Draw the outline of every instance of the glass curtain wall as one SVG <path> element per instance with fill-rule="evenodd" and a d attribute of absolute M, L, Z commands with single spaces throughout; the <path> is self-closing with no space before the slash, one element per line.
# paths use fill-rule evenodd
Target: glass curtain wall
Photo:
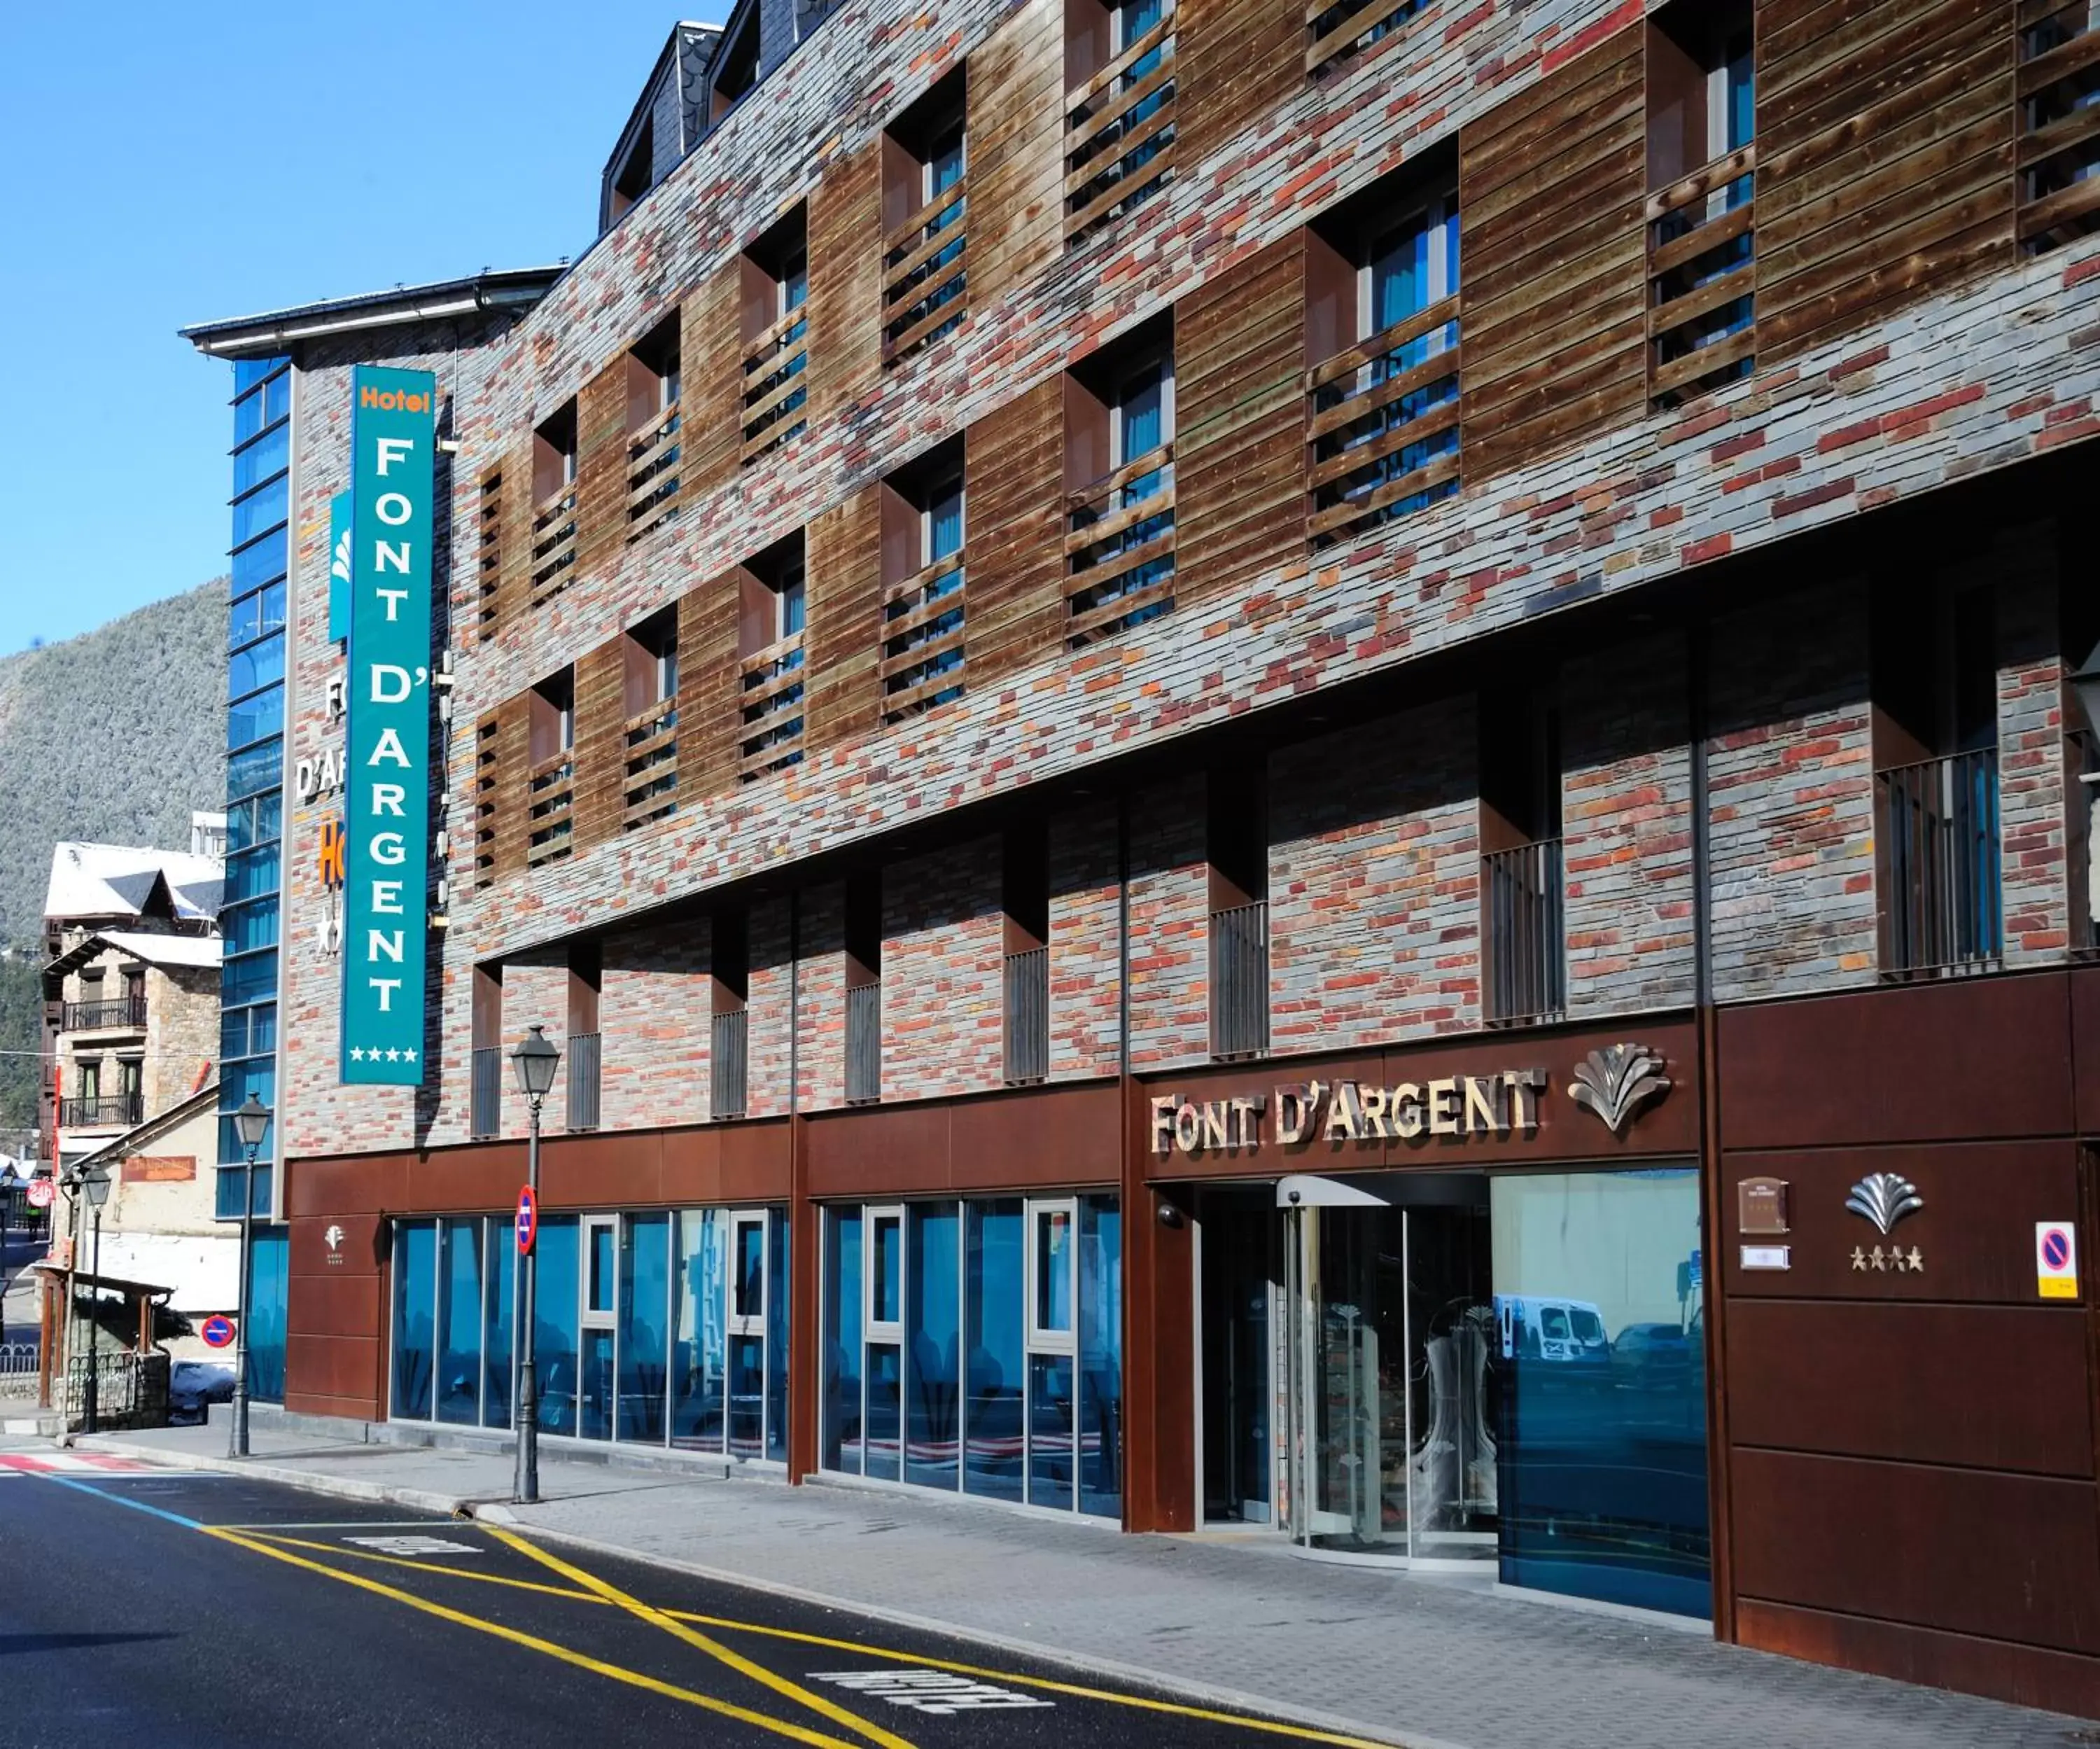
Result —
<path fill-rule="evenodd" d="M 552 1433 L 784 1461 L 787 1447 L 787 1215 L 779 1208 L 546 1216 L 540 1226 L 535 1331 L 540 1427 Z M 491 1427 L 510 1426 L 514 1394 L 515 1253 L 510 1216 L 397 1221 L 395 1228 L 390 1401 L 395 1418 Z"/>
<path fill-rule="evenodd" d="M 1122 1506 L 1121 1232 L 1117 1198 L 1091 1196 L 938 1201 L 827 1210 L 823 1230 L 823 1380 L 819 1464 L 828 1469 L 1061 1510 L 1119 1517 Z"/>

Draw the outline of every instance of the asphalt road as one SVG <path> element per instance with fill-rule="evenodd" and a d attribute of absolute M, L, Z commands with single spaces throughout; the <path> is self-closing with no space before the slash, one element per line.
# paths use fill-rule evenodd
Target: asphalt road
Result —
<path fill-rule="evenodd" d="M 353 1504 L 240 1477 L 161 1473 L 29 1444 L 0 1447 L 0 1744 L 6 1749 L 370 1749 L 431 1744 L 446 1749 L 598 1749 L 673 1742 L 722 1747 L 794 1742 L 851 1749 L 948 1749 L 948 1746 L 1352 1745 L 1360 1740 L 1215 1711 L 960 1641 L 518 1535 L 499 1526 Z"/>

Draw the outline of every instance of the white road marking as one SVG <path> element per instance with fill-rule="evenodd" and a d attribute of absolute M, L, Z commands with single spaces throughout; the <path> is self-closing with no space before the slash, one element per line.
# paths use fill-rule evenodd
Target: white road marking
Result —
<path fill-rule="evenodd" d="M 1054 1702 L 1001 1689 L 960 1675 L 930 1669 L 891 1669 L 812 1674 L 812 1679 L 883 1698 L 893 1704 L 933 1715 L 950 1716 L 969 1711 L 1052 1707 Z"/>
<path fill-rule="evenodd" d="M 483 1552 L 474 1546 L 429 1535 L 396 1535 L 393 1536 L 353 1536 L 342 1539 L 346 1543 L 397 1556 L 418 1556 L 462 1554 L 474 1555 Z"/>

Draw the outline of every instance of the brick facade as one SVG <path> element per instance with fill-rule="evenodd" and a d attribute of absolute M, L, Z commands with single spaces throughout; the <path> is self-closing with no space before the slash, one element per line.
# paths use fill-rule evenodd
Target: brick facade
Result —
<path fill-rule="evenodd" d="M 1000 906 L 1000 843 L 990 838 L 972 841 L 947 851 L 898 863 L 884 870 L 882 959 L 884 1067 L 882 1089 L 885 1098 L 912 1099 L 982 1091 L 1001 1085 L 1004 1079 L 1004 918 Z"/>

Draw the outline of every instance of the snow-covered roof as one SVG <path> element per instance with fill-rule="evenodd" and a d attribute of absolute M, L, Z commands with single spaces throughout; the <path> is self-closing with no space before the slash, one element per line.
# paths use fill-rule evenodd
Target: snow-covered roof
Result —
<path fill-rule="evenodd" d="M 218 859 L 156 849 L 64 841 L 55 845 L 43 913 L 46 919 L 81 921 L 140 916 L 145 912 L 157 884 L 164 881 L 174 916 L 179 920 L 212 920 L 221 905 L 224 866 Z"/>
<path fill-rule="evenodd" d="M 94 939 L 147 964 L 161 966 L 214 967 L 221 964 L 223 943 L 217 937 L 107 931 L 99 931 Z"/>

